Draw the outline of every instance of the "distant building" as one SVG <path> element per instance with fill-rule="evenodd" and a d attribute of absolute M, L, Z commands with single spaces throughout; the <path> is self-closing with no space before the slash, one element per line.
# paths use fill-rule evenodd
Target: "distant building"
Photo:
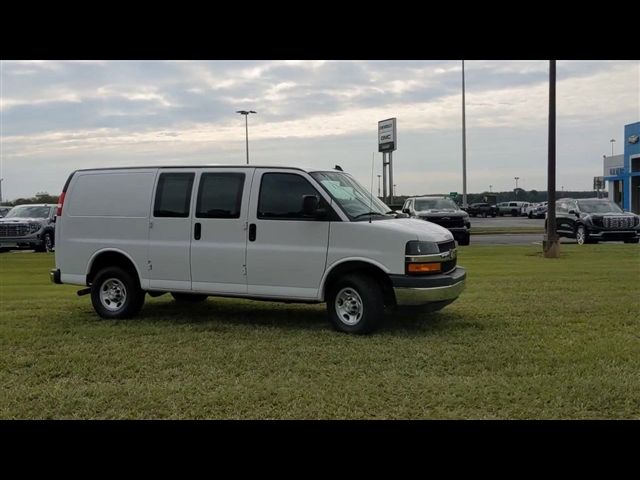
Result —
<path fill-rule="evenodd" d="M 635 213 L 640 213 L 640 121 L 630 124 L 624 126 L 624 149 L 623 154 L 611 156 L 605 156 L 603 161 L 604 179 L 607 184 L 608 197 L 625 210 L 632 211 Z"/>

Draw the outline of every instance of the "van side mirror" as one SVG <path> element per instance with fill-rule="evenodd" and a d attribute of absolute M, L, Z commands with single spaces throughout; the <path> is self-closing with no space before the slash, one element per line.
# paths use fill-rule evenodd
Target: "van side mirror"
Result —
<path fill-rule="evenodd" d="M 303 215 L 312 217 L 319 218 L 325 217 L 327 213 L 326 209 L 319 208 L 319 200 L 317 196 L 313 195 L 303 195 Z"/>
<path fill-rule="evenodd" d="M 403 208 L 402 211 L 402 213 L 409 214 L 410 214 L 410 210 L 407 208 Z"/>
<path fill-rule="evenodd" d="M 567 212 L 570 214 L 576 214 L 576 211 L 573 209 L 571 209 Z"/>

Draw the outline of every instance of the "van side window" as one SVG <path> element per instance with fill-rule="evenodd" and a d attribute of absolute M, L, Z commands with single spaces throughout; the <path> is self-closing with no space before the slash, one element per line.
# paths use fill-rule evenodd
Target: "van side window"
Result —
<path fill-rule="evenodd" d="M 306 179 L 299 175 L 287 173 L 265 173 L 262 177 L 258 205 L 257 217 L 261 219 L 286 219 L 311 220 L 303 215 L 303 195 L 316 195 L 320 201 L 320 206 L 325 203 L 322 197 L 317 191 Z"/>
<path fill-rule="evenodd" d="M 154 217 L 175 217 L 184 218 L 189 216 L 189 211 L 192 189 L 194 178 L 194 173 L 177 172 L 175 173 L 162 173 L 159 178 L 156 193 L 154 208 Z"/>
<path fill-rule="evenodd" d="M 196 218 L 239 218 L 245 177 L 244 173 L 203 173 L 200 180 L 196 209 Z"/>

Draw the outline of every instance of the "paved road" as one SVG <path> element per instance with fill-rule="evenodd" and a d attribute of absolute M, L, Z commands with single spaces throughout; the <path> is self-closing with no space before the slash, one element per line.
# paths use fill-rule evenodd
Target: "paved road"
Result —
<path fill-rule="evenodd" d="M 470 219 L 472 231 L 474 227 L 531 227 L 538 227 L 542 229 L 544 228 L 544 218 L 540 219 L 530 219 L 527 217 L 513 217 L 509 216 L 499 217 L 500 216 L 494 218 L 490 217 L 486 218 L 478 217 L 471 217 Z"/>

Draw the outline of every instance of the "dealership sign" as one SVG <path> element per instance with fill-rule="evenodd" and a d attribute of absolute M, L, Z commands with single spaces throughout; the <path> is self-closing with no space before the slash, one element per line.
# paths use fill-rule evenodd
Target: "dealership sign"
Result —
<path fill-rule="evenodd" d="M 378 122 L 378 136 L 379 152 L 387 152 L 396 150 L 397 146 L 396 118 L 392 118 L 384 120 Z"/>
<path fill-rule="evenodd" d="M 640 140 L 640 136 L 638 135 L 632 135 L 628 137 L 628 143 L 631 144 L 636 144 Z"/>

